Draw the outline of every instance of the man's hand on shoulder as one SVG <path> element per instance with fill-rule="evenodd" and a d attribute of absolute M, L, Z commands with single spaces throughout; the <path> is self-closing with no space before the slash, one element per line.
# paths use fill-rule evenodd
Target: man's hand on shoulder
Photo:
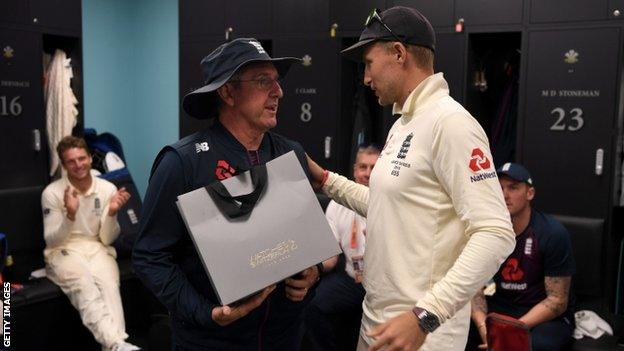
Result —
<path fill-rule="evenodd" d="M 420 326 L 417 318 L 412 311 L 408 311 L 378 326 L 370 331 L 368 335 L 376 340 L 368 350 L 373 351 L 379 350 L 383 348 L 386 351 L 415 351 L 419 349 L 425 341 L 426 335 Z"/>
<path fill-rule="evenodd" d="M 306 154 L 308 165 L 313 181 L 312 185 L 315 190 L 317 190 L 321 188 L 323 184 L 325 173 L 324 169 L 321 167 Z"/>
<path fill-rule="evenodd" d="M 269 294 L 277 287 L 273 285 L 266 288 L 261 292 L 239 304 L 231 306 L 226 305 L 217 307 L 212 310 L 212 318 L 219 326 L 226 326 L 239 319 L 245 316 L 250 312 L 262 304 Z"/>
<path fill-rule="evenodd" d="M 75 216 L 77 212 L 79 207 L 79 203 L 78 194 L 77 190 L 69 186 L 66 186 L 64 194 L 64 206 L 67 211 L 67 218 L 74 222 Z"/>
<path fill-rule="evenodd" d="M 109 206 L 109 210 L 108 215 L 113 216 L 117 214 L 117 213 L 127 202 L 130 199 L 131 195 L 130 193 L 126 191 L 125 187 L 120 188 L 113 196 L 110 201 Z"/>

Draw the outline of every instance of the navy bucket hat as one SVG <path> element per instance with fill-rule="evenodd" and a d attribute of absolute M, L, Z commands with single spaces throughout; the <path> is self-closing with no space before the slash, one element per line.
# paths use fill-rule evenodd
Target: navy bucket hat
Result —
<path fill-rule="evenodd" d="M 182 104 L 183 108 L 189 115 L 198 119 L 207 119 L 216 117 L 217 111 L 216 90 L 223 85 L 239 70 L 244 66 L 251 63 L 271 62 L 275 67 L 280 77 L 284 77 L 293 63 L 302 62 L 301 58 L 289 57 L 271 58 L 266 52 L 258 40 L 251 38 L 237 38 L 220 46 L 207 56 L 202 59 L 201 64 L 204 80 L 204 86 L 184 96 Z"/>

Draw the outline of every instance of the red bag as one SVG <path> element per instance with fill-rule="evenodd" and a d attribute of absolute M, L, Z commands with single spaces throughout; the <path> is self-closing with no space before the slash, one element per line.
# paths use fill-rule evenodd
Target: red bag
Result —
<path fill-rule="evenodd" d="M 531 341 L 530 332 L 528 326 L 524 323 L 515 318 L 496 313 L 489 313 L 486 319 L 487 335 L 488 351 L 531 351 Z"/>

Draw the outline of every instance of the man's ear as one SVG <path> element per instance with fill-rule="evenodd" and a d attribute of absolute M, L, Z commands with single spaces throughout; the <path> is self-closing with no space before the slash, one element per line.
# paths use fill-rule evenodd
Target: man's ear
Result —
<path fill-rule="evenodd" d="M 396 58 L 399 63 L 403 63 L 406 61 L 407 57 L 407 50 L 404 44 L 403 44 L 399 42 L 394 42 L 393 47 Z"/>
<path fill-rule="evenodd" d="M 225 104 L 229 106 L 233 106 L 234 104 L 233 87 L 229 84 L 226 83 L 217 89 L 217 93 Z"/>
<path fill-rule="evenodd" d="M 536 192 L 534 187 L 530 186 L 529 185 L 527 192 L 527 198 L 530 202 L 531 201 L 534 199 Z"/>

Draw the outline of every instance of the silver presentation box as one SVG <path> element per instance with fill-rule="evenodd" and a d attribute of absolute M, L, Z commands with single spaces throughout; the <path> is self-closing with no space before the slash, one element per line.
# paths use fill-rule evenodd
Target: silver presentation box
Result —
<path fill-rule="evenodd" d="M 292 151 L 266 163 L 268 178 L 267 184 L 252 212 L 247 216 L 231 219 L 219 210 L 204 187 L 179 196 L 177 204 L 208 275 L 221 304 L 225 305 L 240 300 L 301 271 L 340 253 L 341 251 L 315 195 L 295 154 Z M 253 189 L 249 171 L 221 182 L 233 196 L 250 193 Z"/>

